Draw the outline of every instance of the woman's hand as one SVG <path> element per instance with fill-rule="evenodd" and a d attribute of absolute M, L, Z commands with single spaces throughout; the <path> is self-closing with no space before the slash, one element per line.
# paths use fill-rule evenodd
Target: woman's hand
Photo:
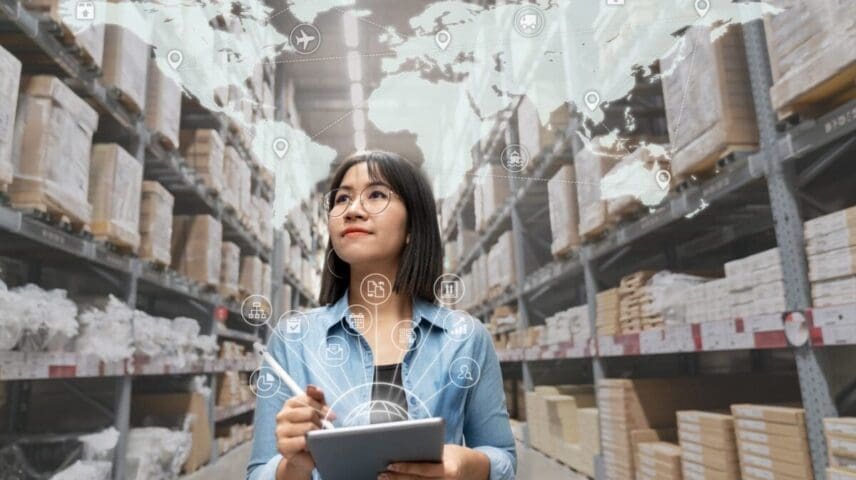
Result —
<path fill-rule="evenodd" d="M 284 462 L 280 463 L 277 474 L 277 479 L 307 478 L 315 467 L 314 460 L 307 449 L 305 434 L 310 431 L 322 428 L 321 420 L 326 417 L 331 420 L 335 418 L 335 414 L 331 412 L 325 402 L 323 391 L 313 385 L 309 385 L 306 390 L 306 394 L 290 398 L 276 416 L 276 427 L 275 431 L 278 451 L 283 456 Z"/>
<path fill-rule="evenodd" d="M 398 463 L 390 464 L 387 471 L 378 476 L 379 480 L 417 480 L 428 479 L 461 480 L 488 480 L 490 471 L 490 464 L 486 455 L 475 450 L 457 445 L 448 444 L 444 446 L 442 463 Z"/>

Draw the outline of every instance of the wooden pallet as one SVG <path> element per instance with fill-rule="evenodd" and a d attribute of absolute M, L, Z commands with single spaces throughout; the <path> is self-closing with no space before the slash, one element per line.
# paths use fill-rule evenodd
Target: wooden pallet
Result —
<path fill-rule="evenodd" d="M 697 163 L 690 169 L 683 173 L 674 175 L 675 189 L 676 192 L 682 192 L 691 184 L 696 181 L 703 179 L 710 178 L 718 174 L 722 167 L 734 161 L 737 155 L 743 152 L 753 152 L 758 150 L 758 145 L 753 144 L 739 145 L 733 145 L 725 144 L 716 153 Z"/>
<path fill-rule="evenodd" d="M 24 204 L 18 203 L 13 206 L 28 215 L 49 224 L 56 226 L 62 230 L 71 233 L 83 235 L 87 237 L 91 237 L 91 232 L 89 224 L 74 218 L 62 211 L 54 208 L 46 204 Z"/>
<path fill-rule="evenodd" d="M 129 231 L 109 221 L 96 221 L 91 223 L 91 231 L 95 239 L 103 242 L 116 251 L 127 254 L 135 253 L 139 247 L 140 239 L 139 234 L 133 231 Z"/>
<path fill-rule="evenodd" d="M 143 107 L 137 104 L 137 102 L 130 96 L 126 94 L 120 89 L 116 87 L 109 87 L 110 94 L 130 113 L 135 116 L 138 116 L 142 114 Z"/>

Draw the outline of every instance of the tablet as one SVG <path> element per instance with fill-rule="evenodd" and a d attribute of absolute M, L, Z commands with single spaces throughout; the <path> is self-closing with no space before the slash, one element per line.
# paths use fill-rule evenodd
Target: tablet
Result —
<path fill-rule="evenodd" d="M 442 460 L 445 425 L 444 418 L 429 418 L 369 425 L 309 431 L 306 436 L 309 450 L 313 457 L 318 471 L 324 480 L 374 480 L 392 462 L 438 462 Z"/>

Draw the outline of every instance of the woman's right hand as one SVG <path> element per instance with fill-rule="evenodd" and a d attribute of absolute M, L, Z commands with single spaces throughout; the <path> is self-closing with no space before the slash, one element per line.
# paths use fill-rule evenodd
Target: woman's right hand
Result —
<path fill-rule="evenodd" d="M 321 420 L 325 418 L 332 421 L 335 417 L 326 404 L 323 391 L 314 385 L 309 385 L 306 390 L 306 394 L 288 399 L 276 417 L 276 431 L 277 448 L 285 460 L 285 478 L 296 478 L 289 474 L 293 472 L 301 477 L 311 473 L 315 466 L 314 460 L 307 449 L 305 434 L 310 431 L 322 428 Z"/>

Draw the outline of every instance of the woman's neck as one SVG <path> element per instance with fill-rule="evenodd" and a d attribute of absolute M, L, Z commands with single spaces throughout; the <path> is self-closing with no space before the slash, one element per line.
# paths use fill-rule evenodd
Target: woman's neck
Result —
<path fill-rule="evenodd" d="M 350 268 L 349 295 L 348 301 L 349 305 L 359 305 L 366 308 L 370 312 L 375 312 L 374 324 L 379 327 L 390 326 L 404 319 L 409 319 L 412 315 L 412 299 L 405 293 L 400 294 L 392 291 L 392 286 L 397 274 L 397 265 L 374 265 L 363 267 L 352 264 Z M 378 305 L 368 301 L 364 297 L 366 288 L 361 284 L 365 278 L 372 274 L 381 275 L 387 280 L 386 285 L 383 286 L 384 292 L 389 299 Z"/>

